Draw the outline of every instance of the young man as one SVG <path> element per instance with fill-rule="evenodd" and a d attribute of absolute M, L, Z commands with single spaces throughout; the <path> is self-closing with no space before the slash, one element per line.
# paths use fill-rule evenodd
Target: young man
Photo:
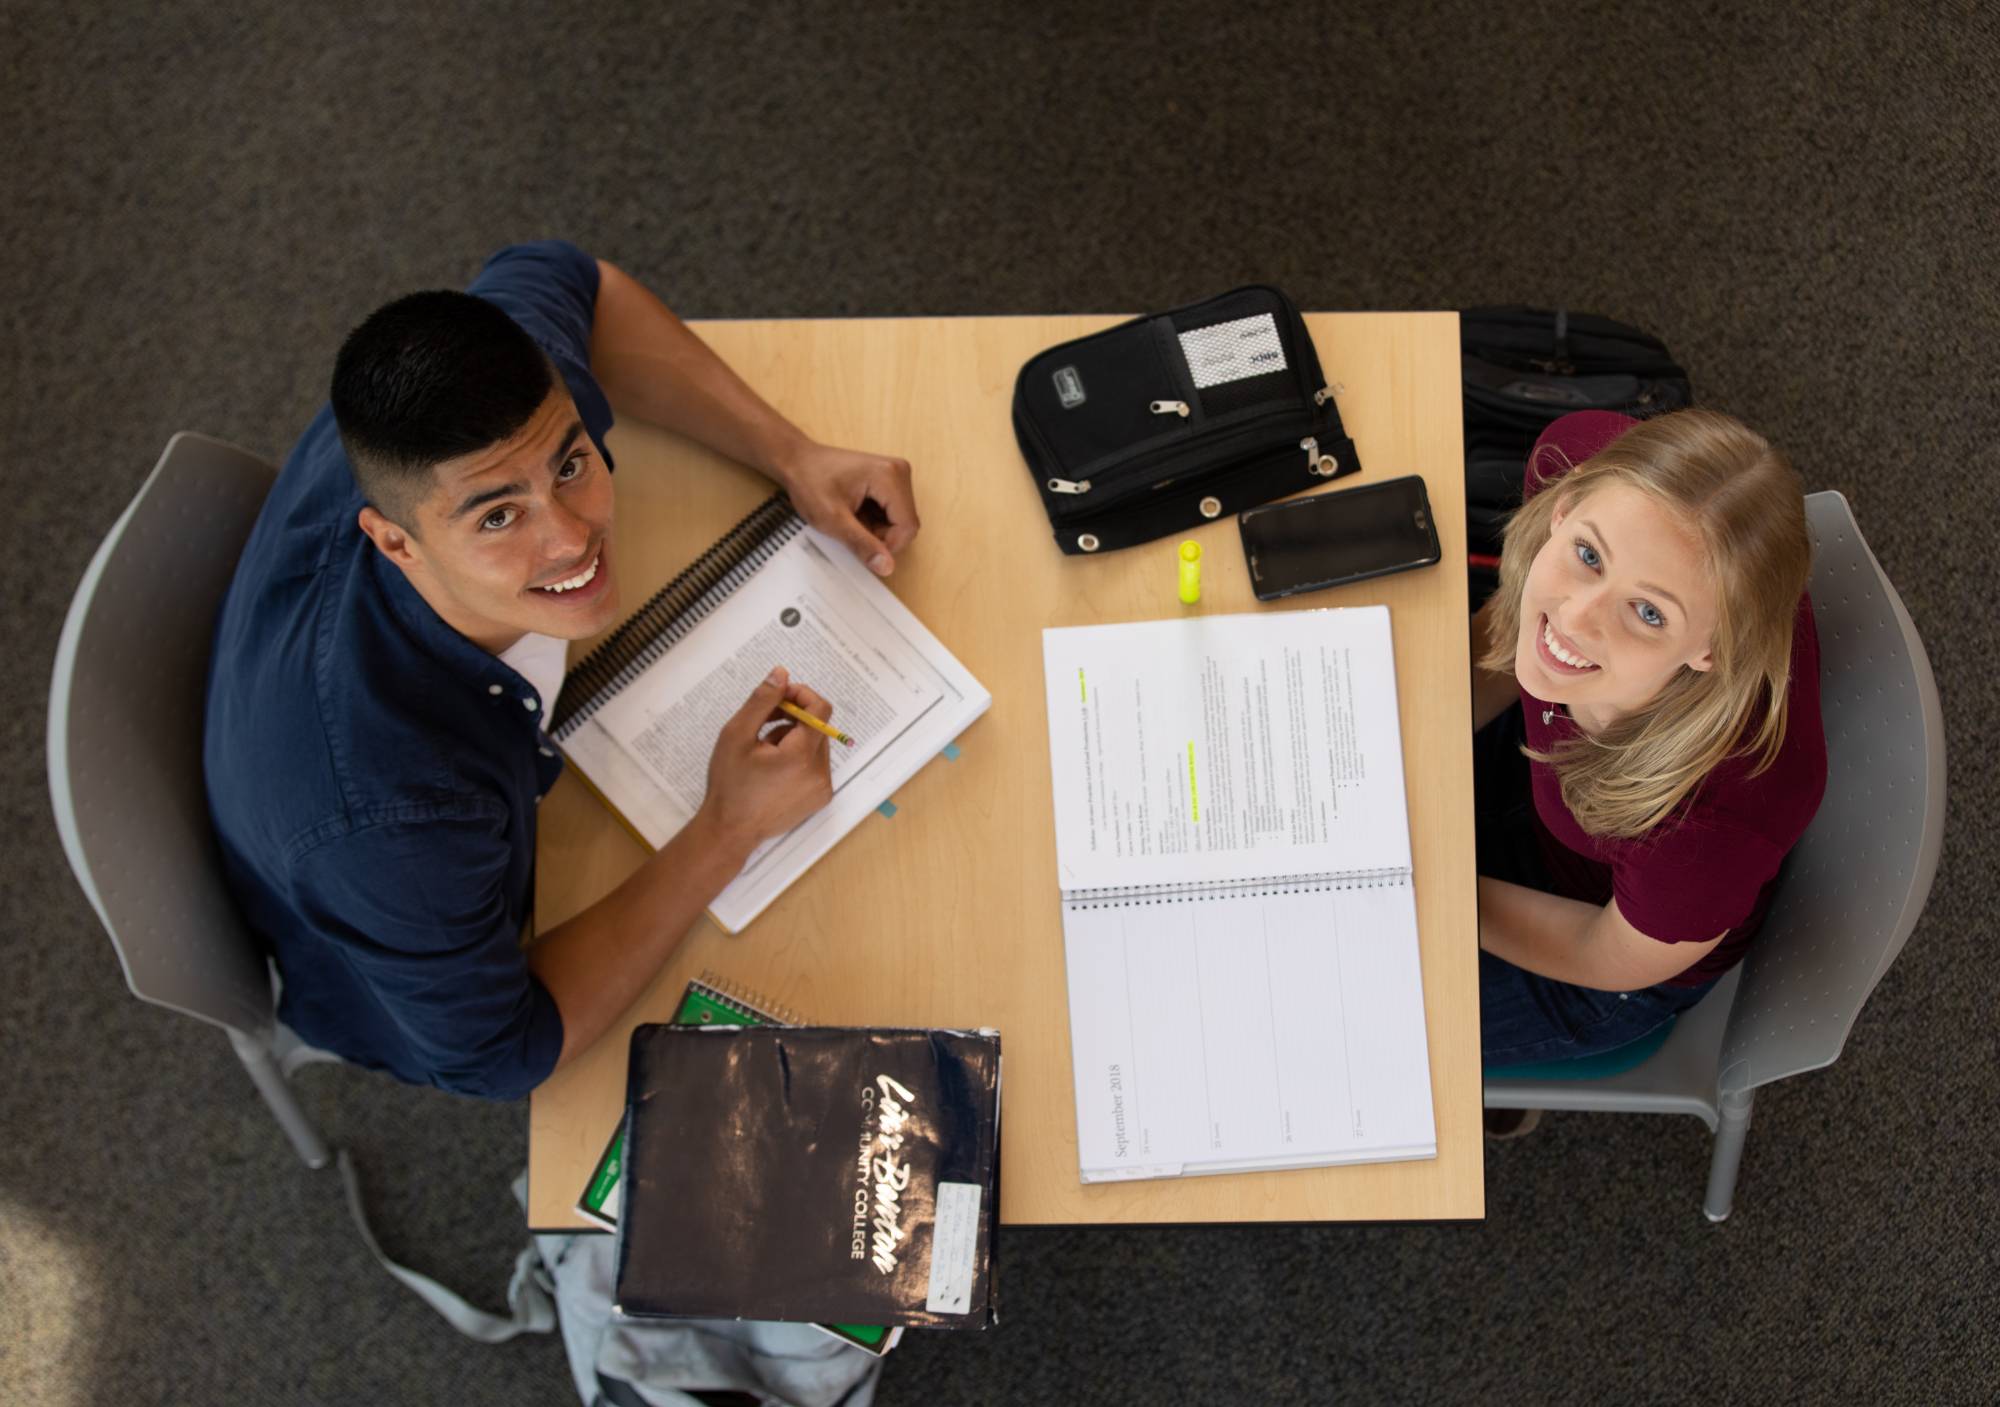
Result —
<path fill-rule="evenodd" d="M 701 813 L 616 891 L 523 949 L 531 909 L 536 805 L 562 768 L 542 728 L 564 676 L 564 641 L 593 635 L 619 618 L 607 401 L 771 475 L 811 524 L 843 541 L 883 576 L 919 529 L 905 461 L 817 445 L 765 404 L 639 283 L 565 243 L 510 247 L 491 258 L 467 293 L 416 293 L 380 309 L 349 336 L 336 363 L 331 400 L 292 452 L 249 540 L 219 619 L 209 682 L 204 769 L 224 863 L 249 924 L 269 946 L 284 982 L 280 1017 L 307 1042 L 409 1081 L 491 1098 L 518 1098 L 594 1042 L 652 980 L 680 937 L 764 838 L 787 830 L 831 796 L 825 740 L 808 728 L 762 729 L 786 698 L 825 718 L 828 703 L 776 667 L 716 740 Z"/>

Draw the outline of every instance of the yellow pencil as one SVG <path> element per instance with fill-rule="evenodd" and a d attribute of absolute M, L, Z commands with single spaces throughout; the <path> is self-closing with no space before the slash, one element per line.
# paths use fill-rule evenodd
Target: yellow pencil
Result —
<path fill-rule="evenodd" d="M 826 722 L 788 701 L 779 704 L 782 711 L 795 720 L 848 747 L 854 746 L 854 740 L 843 732 L 832 727 Z"/>

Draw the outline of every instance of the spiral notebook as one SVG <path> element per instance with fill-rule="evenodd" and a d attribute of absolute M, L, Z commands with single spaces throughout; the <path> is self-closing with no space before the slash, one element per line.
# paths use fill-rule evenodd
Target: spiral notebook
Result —
<path fill-rule="evenodd" d="M 1044 657 L 1082 1181 L 1089 1182 L 1427 1158 L 1436 1150 L 1389 610 L 1377 605 L 1044 630 Z"/>
<path fill-rule="evenodd" d="M 591 787 L 642 842 L 658 849 L 694 816 L 705 794 L 709 758 L 719 730 L 775 665 L 834 704 L 834 722 L 855 744 L 830 748 L 834 799 L 794 829 L 763 844 L 709 909 L 721 927 L 734 934 L 990 707 L 990 695 L 912 613 L 841 544 L 808 527 L 781 494 L 761 505 L 651 599 L 569 673 L 551 717 L 550 734 Z"/>

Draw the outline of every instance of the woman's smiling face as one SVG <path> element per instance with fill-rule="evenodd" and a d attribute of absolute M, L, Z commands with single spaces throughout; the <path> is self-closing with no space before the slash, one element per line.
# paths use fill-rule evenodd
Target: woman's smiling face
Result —
<path fill-rule="evenodd" d="M 1621 716 L 1643 709 L 1683 667 L 1704 671 L 1712 667 L 1711 647 L 1719 605 L 1695 533 L 1680 517 L 1647 493 L 1616 482 L 1599 486 L 1573 501 L 1559 500 L 1548 539 L 1534 559 L 1523 588 L 1514 670 L 1522 687 L 1537 698 L 1565 705 L 1584 731 L 1596 733 Z"/>

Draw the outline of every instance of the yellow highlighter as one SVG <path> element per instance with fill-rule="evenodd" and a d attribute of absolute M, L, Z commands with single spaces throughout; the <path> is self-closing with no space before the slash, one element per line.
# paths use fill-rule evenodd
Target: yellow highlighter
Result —
<path fill-rule="evenodd" d="M 849 747 L 854 746 L 854 740 L 848 735 L 832 727 L 827 723 L 788 701 L 780 703 L 780 710 L 798 722 L 807 726 L 829 738 Z"/>
<path fill-rule="evenodd" d="M 1202 549 L 1199 543 L 1193 540 L 1185 540 L 1180 544 L 1178 552 L 1178 588 L 1180 601 L 1184 604 L 1196 604 L 1200 598 L 1200 564 Z"/>

